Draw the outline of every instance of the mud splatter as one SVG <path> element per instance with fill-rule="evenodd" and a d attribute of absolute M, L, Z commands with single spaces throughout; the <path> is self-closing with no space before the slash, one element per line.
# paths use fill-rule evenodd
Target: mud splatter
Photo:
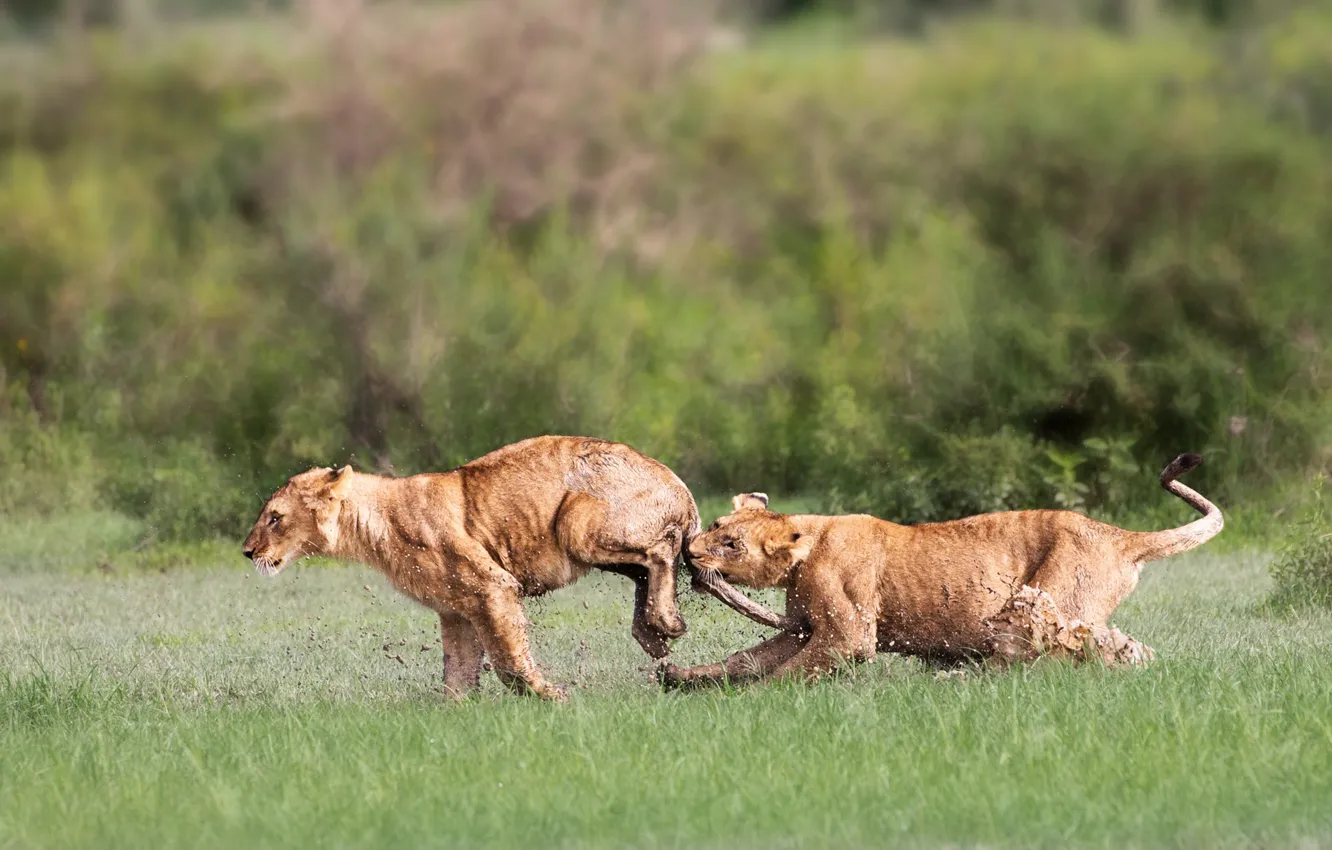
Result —
<path fill-rule="evenodd" d="M 1026 661 L 1044 655 L 1067 657 L 1079 661 L 1098 659 L 1109 666 L 1141 666 L 1155 659 L 1155 652 L 1152 648 L 1128 636 L 1118 629 L 1091 626 L 1080 620 L 1065 620 L 1049 593 L 1024 585 L 1002 611 L 987 622 L 992 631 L 990 648 L 995 660 L 1002 664 Z"/>

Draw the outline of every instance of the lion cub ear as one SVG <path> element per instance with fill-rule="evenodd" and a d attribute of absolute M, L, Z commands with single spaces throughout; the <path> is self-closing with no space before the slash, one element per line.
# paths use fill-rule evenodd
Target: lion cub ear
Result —
<path fill-rule="evenodd" d="M 733 511 L 748 510 L 761 510 L 766 509 L 769 499 L 767 494 L 756 492 L 755 493 L 739 494 L 733 497 L 732 503 L 733 507 Z"/>
<path fill-rule="evenodd" d="M 788 556 L 790 566 L 794 567 L 799 565 L 807 559 L 813 547 L 814 540 L 811 535 L 793 531 L 787 537 L 780 537 L 768 540 L 763 545 L 764 552 L 770 557 L 775 557 L 784 552 Z"/>
<path fill-rule="evenodd" d="M 350 464 L 336 470 L 330 470 L 328 488 L 327 492 L 331 498 L 344 498 L 354 473 Z"/>
<path fill-rule="evenodd" d="M 806 560 L 813 549 L 815 541 L 813 535 L 793 532 L 789 546 L 792 565 L 798 565 Z"/>

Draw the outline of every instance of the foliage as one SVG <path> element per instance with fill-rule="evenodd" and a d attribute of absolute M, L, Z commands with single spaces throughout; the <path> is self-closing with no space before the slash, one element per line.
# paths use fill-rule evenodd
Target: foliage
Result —
<path fill-rule="evenodd" d="M 1312 497 L 1288 532 L 1288 539 L 1269 569 L 1275 584 L 1271 600 L 1274 605 L 1285 607 L 1320 606 L 1332 606 L 1332 504 L 1323 498 L 1324 477 L 1320 475 L 1312 487 Z"/>
<path fill-rule="evenodd" d="M 41 428 L 33 414 L 27 413 L 0 421 L 0 511 L 0 515 L 41 515 L 91 508 L 98 500 L 98 482 L 92 443 L 87 435 L 65 428 Z"/>
<path fill-rule="evenodd" d="M 1226 37 L 1200 38 L 1184 23 L 1125 38 L 1082 24 L 1053 29 L 1026 17 L 959 19 L 917 38 L 720 49 L 715 23 L 694 4 L 601 4 L 594 0 L 506 0 L 497 3 L 400 6 L 312 3 L 304 13 L 149 32 L 98 32 L 0 56 L 21 69 L 0 81 L 0 454 L 6 466 L 0 511 L 21 513 L 103 505 L 144 518 L 163 538 L 241 534 L 264 491 L 303 466 L 346 462 L 399 473 L 448 467 L 535 432 L 588 433 L 627 441 L 672 465 L 696 492 L 829 492 L 829 504 L 915 520 L 1007 507 L 1061 504 L 1088 510 L 1156 503 L 1155 471 L 1184 449 L 1209 457 L 1193 483 L 1220 501 L 1319 465 L 1328 441 L 1328 299 L 1332 102 L 1320 94 L 1331 20 L 1313 8 L 1261 26 L 1238 61 Z M 44 490 L 29 502 L 14 495 L 42 477 Z"/>

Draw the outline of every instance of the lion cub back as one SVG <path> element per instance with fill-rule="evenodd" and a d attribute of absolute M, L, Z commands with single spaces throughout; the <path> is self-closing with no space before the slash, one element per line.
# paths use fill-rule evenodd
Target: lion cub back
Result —
<path fill-rule="evenodd" d="M 467 531 L 514 569 L 530 573 L 532 582 L 548 588 L 563 586 L 619 550 L 639 553 L 666 541 L 677 548 L 699 528 L 697 507 L 687 487 L 668 467 L 626 445 L 594 438 L 544 435 L 508 445 L 460 467 Z"/>

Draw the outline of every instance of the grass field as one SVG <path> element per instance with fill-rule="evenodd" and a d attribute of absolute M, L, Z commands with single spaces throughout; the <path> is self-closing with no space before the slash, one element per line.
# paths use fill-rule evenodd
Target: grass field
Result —
<path fill-rule="evenodd" d="M 942 677 L 914 662 L 884 656 L 837 682 L 691 694 L 662 694 L 637 667 L 648 662 L 628 635 L 628 582 L 601 574 L 530 606 L 539 661 L 560 681 L 574 684 L 568 705 L 552 705 L 506 695 L 488 674 L 483 695 L 458 706 L 443 703 L 435 620 L 362 568 L 310 564 L 264 581 L 235 552 L 196 550 L 187 566 L 172 558 L 98 566 L 101 551 L 133 541 L 133 525 L 104 515 L 75 523 L 10 525 L 0 531 L 0 847 L 845 846 L 1239 847 L 1332 845 L 1332 614 L 1277 616 L 1263 610 L 1266 556 L 1206 549 L 1151 567 L 1115 622 L 1157 649 L 1159 662 L 1143 671 L 1116 672 L 1044 662 L 1022 671 Z M 708 661 L 757 639 L 761 630 L 687 590 L 681 604 L 691 629 L 676 651 L 677 661 Z"/>

